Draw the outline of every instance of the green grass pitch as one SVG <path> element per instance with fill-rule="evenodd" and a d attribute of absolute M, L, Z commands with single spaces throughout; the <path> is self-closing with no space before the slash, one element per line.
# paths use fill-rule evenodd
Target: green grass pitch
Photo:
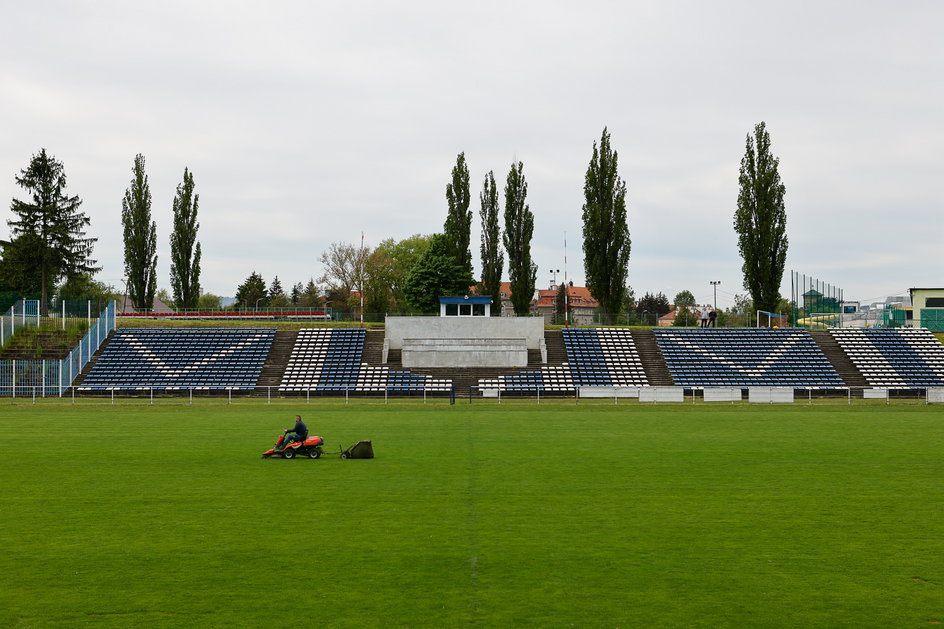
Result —
<path fill-rule="evenodd" d="M 0 411 L 0 626 L 31 627 L 225 626 L 440 627 L 928 627 L 944 619 L 944 412 L 932 406 L 672 406 L 561 404 L 487 406 L 330 404 L 311 405 L 173 406 L 4 406 Z M 296 411 L 333 447 L 372 438 L 377 459 L 260 460 Z"/>

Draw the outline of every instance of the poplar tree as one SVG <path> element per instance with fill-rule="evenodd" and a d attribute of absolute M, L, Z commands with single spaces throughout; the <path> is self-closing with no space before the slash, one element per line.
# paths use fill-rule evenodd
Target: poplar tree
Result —
<path fill-rule="evenodd" d="M 505 204 L 504 217 L 505 227 L 503 240 L 508 257 L 509 271 L 511 287 L 511 299 L 516 315 L 526 315 L 530 313 L 530 307 L 535 288 L 537 269 L 531 258 L 531 241 L 533 232 L 534 218 L 526 202 L 527 194 L 527 183 L 523 174 L 523 163 L 519 161 L 511 167 L 505 185 Z"/>
<path fill-rule="evenodd" d="M 504 258 L 501 248 L 501 232 L 499 222 L 500 207 L 497 186 L 494 178 L 494 174 L 491 170 L 485 177 L 482 191 L 480 195 L 481 243 L 480 251 L 481 255 L 482 270 L 481 283 L 485 294 L 492 298 L 491 312 L 493 316 L 500 316 L 502 305 L 500 292 Z"/>
<path fill-rule="evenodd" d="M 605 127 L 599 146 L 594 142 L 592 158 L 586 173 L 584 190 L 585 202 L 582 208 L 584 265 L 587 287 L 598 302 L 607 322 L 620 313 L 624 305 L 631 242 L 629 234 L 625 201 L 626 185 L 618 173 L 618 154 L 610 149 L 610 135 Z"/>
<path fill-rule="evenodd" d="M 456 164 L 452 170 L 451 181 L 446 188 L 446 194 L 448 209 L 443 232 L 448 251 L 470 277 L 472 274 L 472 262 L 470 248 L 470 240 L 472 216 L 472 212 L 469 208 L 470 200 L 469 173 L 463 153 L 458 154 Z"/>
<path fill-rule="evenodd" d="M 173 219 L 174 225 L 170 240 L 171 250 L 171 285 L 175 303 L 179 310 L 196 309 L 199 297 L 200 285 L 200 266 L 201 252 L 200 243 L 196 240 L 199 227 L 197 220 L 199 197 L 194 191 L 195 184 L 192 174 L 185 168 L 182 184 L 178 185 L 173 204 Z"/>
<path fill-rule="evenodd" d="M 31 201 L 12 200 L 11 211 L 15 217 L 7 222 L 14 240 L 21 247 L 13 246 L 10 253 L 20 251 L 24 254 L 18 260 L 28 275 L 38 279 L 39 283 L 33 290 L 39 289 L 41 314 L 47 317 L 50 288 L 60 279 L 85 274 L 91 277 L 98 269 L 91 257 L 93 246 L 97 239 L 86 236 L 85 230 L 90 224 L 90 219 L 79 209 L 83 201 L 77 196 L 66 196 L 65 191 L 67 184 L 63 164 L 47 153 L 44 148 L 30 160 L 29 166 L 14 179 L 18 185 L 28 192 Z"/>
<path fill-rule="evenodd" d="M 152 310 L 156 289 L 156 266 L 157 262 L 156 247 L 156 223 L 151 220 L 151 204 L 152 200 L 145 168 L 145 157 L 139 153 L 134 160 L 132 181 L 122 200 L 122 221 L 124 236 L 124 263 L 128 294 L 133 306 L 137 310 L 148 311 Z"/>
<path fill-rule="evenodd" d="M 754 138 L 747 134 L 745 154 L 741 161 L 737 207 L 734 218 L 734 228 L 738 235 L 738 246 L 743 262 L 742 266 L 744 286 L 749 293 L 756 309 L 775 313 L 780 300 L 780 286 L 785 266 L 788 241 L 786 234 L 786 215 L 784 203 L 785 189 L 778 172 L 779 159 L 771 155 L 769 134 L 763 121 L 754 127 Z"/>

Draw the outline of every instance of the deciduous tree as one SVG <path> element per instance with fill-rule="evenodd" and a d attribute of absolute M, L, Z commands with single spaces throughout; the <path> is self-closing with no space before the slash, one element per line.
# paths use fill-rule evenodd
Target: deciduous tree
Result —
<path fill-rule="evenodd" d="M 322 253 L 320 260 L 324 268 L 324 272 L 320 281 L 326 284 L 330 290 L 347 295 L 353 290 L 360 289 L 361 276 L 371 249 L 367 247 L 361 247 L 348 243 L 335 242 L 330 245 L 328 250 Z"/>
<path fill-rule="evenodd" d="M 468 275 L 472 276 L 472 263 L 470 245 L 472 213 L 469 208 L 470 200 L 469 173 L 463 152 L 458 155 L 456 164 L 452 170 L 451 182 L 446 186 L 446 194 L 448 206 L 448 211 L 444 226 L 444 233 L 449 253 L 455 257 L 460 266 L 467 271 Z"/>
<path fill-rule="evenodd" d="M 466 294 L 473 281 L 471 274 L 459 264 L 449 250 L 446 239 L 441 233 L 431 236 L 429 246 L 422 257 L 413 268 L 407 278 L 403 292 L 409 306 L 420 312 L 435 313 L 439 308 L 439 297 Z"/>
<path fill-rule="evenodd" d="M 124 264 L 128 295 L 134 308 L 140 311 L 148 311 L 152 310 L 156 289 L 156 266 L 157 262 L 156 245 L 156 223 L 151 218 L 151 204 L 152 200 L 145 168 L 145 157 L 139 153 L 134 160 L 132 181 L 122 200 L 122 220 L 124 240 Z"/>
<path fill-rule="evenodd" d="M 764 121 L 754 127 L 754 136 L 747 134 L 745 154 L 741 162 L 739 178 L 739 194 L 734 220 L 734 227 L 737 234 L 739 251 L 743 260 L 742 268 L 745 288 L 750 293 L 755 309 L 775 312 L 780 300 L 780 286 L 785 266 L 788 243 L 786 232 L 786 215 L 784 203 L 785 189 L 778 172 L 779 160 L 771 154 L 769 136 Z"/>
<path fill-rule="evenodd" d="M 530 313 L 530 305 L 535 289 L 537 269 L 531 258 L 531 242 L 534 224 L 534 218 L 526 202 L 527 194 L 527 183 L 523 174 L 523 163 L 519 161 L 511 167 L 505 184 L 504 235 L 503 240 L 508 257 L 509 275 L 511 286 L 511 299 L 516 315 L 526 315 Z"/>
<path fill-rule="evenodd" d="M 689 326 L 696 325 L 699 319 L 693 311 L 696 304 L 695 296 L 689 290 L 682 290 L 675 296 L 674 303 L 676 311 L 676 317 L 673 323 L 674 326 Z"/>
<path fill-rule="evenodd" d="M 171 285 L 174 299 L 179 310 L 196 309 L 200 291 L 200 273 L 201 247 L 197 239 L 199 225 L 197 221 L 199 200 L 199 195 L 194 193 L 195 186 L 192 173 L 185 167 L 182 184 L 178 185 L 173 204 L 173 230 L 170 241 L 171 251 Z"/>
<path fill-rule="evenodd" d="M 604 128 L 599 147 L 594 142 L 592 158 L 586 173 L 584 190 L 585 202 L 582 209 L 584 262 L 587 287 L 598 302 L 606 320 L 611 321 L 613 316 L 620 313 L 623 306 L 631 244 L 628 227 L 625 199 L 627 186 L 618 173 L 618 153 L 611 150 L 609 132 Z"/>
<path fill-rule="evenodd" d="M 500 212 L 499 193 L 494 177 L 494 173 L 490 171 L 485 178 L 482 191 L 480 194 L 481 246 L 480 250 L 482 267 L 481 283 L 484 295 L 492 297 L 491 315 L 496 316 L 501 316 L 502 302 L 500 292 L 504 261 L 502 250 L 502 240 L 499 219 Z"/>

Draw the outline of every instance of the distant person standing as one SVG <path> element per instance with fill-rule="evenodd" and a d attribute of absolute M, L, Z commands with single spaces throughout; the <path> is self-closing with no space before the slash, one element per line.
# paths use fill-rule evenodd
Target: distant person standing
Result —
<path fill-rule="evenodd" d="M 709 327 L 713 327 L 712 328 L 716 327 L 716 324 L 717 314 L 716 310 L 712 309 L 709 313 Z"/>
<path fill-rule="evenodd" d="M 709 321 L 709 312 L 707 306 L 703 306 L 701 310 L 701 327 L 708 327 Z"/>

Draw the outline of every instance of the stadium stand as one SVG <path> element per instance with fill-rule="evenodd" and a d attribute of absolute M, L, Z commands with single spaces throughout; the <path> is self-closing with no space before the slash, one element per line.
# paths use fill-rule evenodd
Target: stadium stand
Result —
<path fill-rule="evenodd" d="M 807 331 L 802 329 L 724 329 L 675 328 L 654 330 L 658 344 L 676 386 L 695 388 L 718 386 L 735 387 L 776 386 L 806 389 L 837 389 L 846 387 L 843 380 Z"/>
<path fill-rule="evenodd" d="M 928 329 L 900 328 L 836 328 L 829 331 L 872 387 L 894 389 L 915 389 L 944 386 L 944 347 Z"/>
<path fill-rule="evenodd" d="M 565 328 L 562 332 L 568 362 L 558 366 L 546 366 L 538 370 L 525 371 L 515 374 L 479 380 L 479 390 L 498 390 L 510 392 L 539 391 L 550 393 L 573 391 L 576 387 L 595 386 L 636 387 L 649 385 L 630 330 L 617 328 Z"/>
<path fill-rule="evenodd" d="M 396 370 L 381 366 L 371 366 L 363 362 L 365 329 L 341 329 L 315 328 L 300 330 L 280 384 L 279 390 L 286 393 L 323 392 L 395 392 L 399 393 L 420 392 L 450 392 L 453 382 L 443 379 L 433 379 L 430 375 L 413 374 L 407 370 Z"/>
<path fill-rule="evenodd" d="M 77 390 L 85 392 L 116 390 L 251 390 L 255 387 L 275 335 L 275 329 L 253 329 L 223 328 L 219 329 L 145 328 L 143 329 L 118 329 Z"/>

